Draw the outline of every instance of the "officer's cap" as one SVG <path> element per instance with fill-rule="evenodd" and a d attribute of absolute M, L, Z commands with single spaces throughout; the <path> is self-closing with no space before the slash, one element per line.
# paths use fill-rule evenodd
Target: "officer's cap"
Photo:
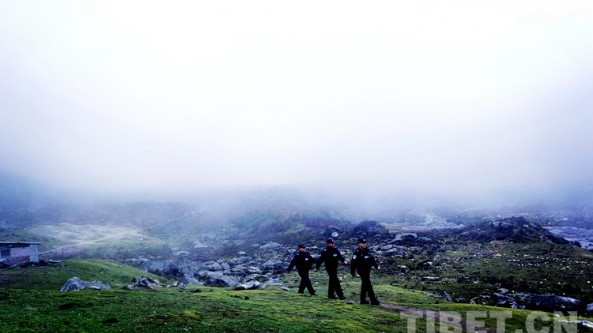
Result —
<path fill-rule="evenodd" d="M 299 249 L 303 248 L 304 250 L 306 248 L 304 244 L 299 244 L 298 247 Z"/>
<path fill-rule="evenodd" d="M 366 244 L 366 239 L 362 238 L 359 238 L 358 241 L 358 243 L 361 243 Z"/>
<path fill-rule="evenodd" d="M 327 244 L 333 244 L 334 242 L 334 240 L 332 238 L 328 238 L 326 241 Z"/>

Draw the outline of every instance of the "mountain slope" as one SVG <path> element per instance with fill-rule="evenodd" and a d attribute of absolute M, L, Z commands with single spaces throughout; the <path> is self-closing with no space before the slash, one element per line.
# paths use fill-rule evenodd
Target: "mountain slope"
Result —
<path fill-rule="evenodd" d="M 294 288 L 295 281 L 286 280 L 291 291 L 284 291 L 274 287 L 253 291 L 236 291 L 224 288 L 202 288 L 199 292 L 195 289 L 162 288 L 152 292 L 122 290 L 117 287 L 125 283 L 126 278 L 141 272 L 134 269 L 102 261 L 65 261 L 64 265 L 70 268 L 68 273 L 98 279 L 102 276 L 112 279 L 113 289 L 105 291 L 87 290 L 63 293 L 53 288 L 45 288 L 37 283 L 23 284 L 17 289 L 0 289 L 0 300 L 3 306 L 0 315 L 0 331 L 9 332 L 49 331 L 128 332 L 363 332 L 409 332 L 409 324 L 421 332 L 426 331 L 427 318 L 414 318 L 411 322 L 408 315 L 422 316 L 424 309 L 437 316 L 436 323 L 451 324 L 439 319 L 441 314 L 457 314 L 462 318 L 460 322 L 464 331 L 475 322 L 469 321 L 471 312 L 494 313 L 500 309 L 475 305 L 444 303 L 437 299 L 421 292 L 401 289 L 393 286 L 377 285 L 376 289 L 385 305 L 378 307 L 333 300 L 318 296 L 311 297 L 297 294 Z M 510 332 L 526 328 L 530 312 L 518 310 L 504 310 L 509 317 L 502 328 L 493 316 L 484 320 L 489 332 L 495 332 L 497 328 Z M 60 269 L 30 267 L 25 269 L 29 275 L 43 275 L 51 281 L 56 281 Z M 359 288 L 359 282 L 351 281 L 344 284 L 348 297 Z M 550 320 L 548 327 L 553 327 L 553 321 L 569 318 L 542 314 Z M 579 332 L 587 332 L 584 327 L 579 326 Z M 2 276 L 7 271 L 0 271 Z"/>

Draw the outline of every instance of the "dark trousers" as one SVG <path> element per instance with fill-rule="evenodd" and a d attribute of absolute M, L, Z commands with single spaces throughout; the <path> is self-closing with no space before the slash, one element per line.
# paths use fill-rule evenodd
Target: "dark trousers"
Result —
<path fill-rule="evenodd" d="M 315 291 L 312 286 L 311 281 L 309 277 L 308 272 L 302 272 L 304 273 L 299 272 L 299 275 L 301 279 L 298 291 L 298 293 L 304 293 L 304 289 L 306 288 L 308 290 L 309 294 L 314 295 Z"/>
<path fill-rule="evenodd" d="M 376 301 L 376 296 L 374 292 L 370 278 L 370 272 L 359 272 L 359 274 L 361 278 L 361 289 L 360 298 L 361 302 L 366 301 L 366 297 L 368 293 L 368 295 L 371 301 Z"/>
<path fill-rule="evenodd" d="M 335 298 L 336 293 L 339 298 L 344 298 L 343 292 L 337 275 L 337 270 L 327 270 L 328 275 L 329 279 L 328 288 L 328 297 L 331 298 Z"/>

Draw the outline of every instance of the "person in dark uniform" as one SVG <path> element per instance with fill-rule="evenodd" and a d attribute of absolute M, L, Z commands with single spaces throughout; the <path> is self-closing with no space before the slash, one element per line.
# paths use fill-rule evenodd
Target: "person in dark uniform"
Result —
<path fill-rule="evenodd" d="M 348 261 L 344 258 L 340 252 L 335 246 L 333 239 L 330 238 L 326 240 L 327 246 L 325 250 L 323 250 L 318 260 L 317 265 L 317 269 L 314 270 L 317 271 L 324 262 L 329 279 L 328 288 L 328 298 L 333 299 L 339 298 L 341 300 L 345 299 L 337 274 L 339 262 L 341 262 L 345 265 L 348 265 Z"/>
<path fill-rule="evenodd" d="M 351 274 L 354 279 L 356 271 L 361 278 L 360 304 L 368 304 L 370 303 L 366 300 L 367 292 L 372 305 L 379 305 L 380 303 L 377 299 L 373 289 L 370 277 L 370 272 L 373 267 L 380 271 L 380 267 L 374 257 L 369 251 L 366 246 L 366 240 L 362 238 L 358 240 L 359 248 L 354 251 L 351 262 Z"/>
<path fill-rule="evenodd" d="M 299 288 L 297 292 L 303 294 L 306 287 L 310 295 L 317 295 L 312 285 L 309 276 L 309 271 L 314 263 L 316 265 L 316 260 L 307 252 L 305 250 L 305 244 L 298 244 L 298 253 L 294 257 L 290 263 L 286 273 L 290 273 L 292 269 L 296 266 L 299 275 L 301 279 Z"/>

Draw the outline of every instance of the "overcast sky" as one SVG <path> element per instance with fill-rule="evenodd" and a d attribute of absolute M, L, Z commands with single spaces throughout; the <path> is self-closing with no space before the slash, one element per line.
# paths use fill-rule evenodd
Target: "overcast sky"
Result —
<path fill-rule="evenodd" d="M 557 1 L 297 1 L 4 1 L 0 2 L 0 168 L 53 186 L 100 191 L 181 191 L 228 185 L 363 185 L 367 190 L 420 191 L 428 193 L 473 195 L 530 190 L 534 193 L 551 193 L 593 186 L 593 4 L 591 0 Z"/>

